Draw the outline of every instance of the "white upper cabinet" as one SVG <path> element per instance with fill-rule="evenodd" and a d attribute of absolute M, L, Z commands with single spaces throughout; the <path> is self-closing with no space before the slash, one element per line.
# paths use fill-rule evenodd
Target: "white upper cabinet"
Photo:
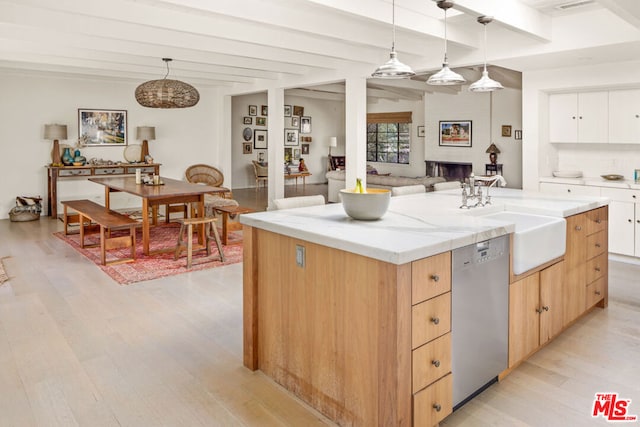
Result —
<path fill-rule="evenodd" d="M 640 90 L 617 90 L 609 92 L 609 143 L 628 143 L 640 144 Z"/>
<path fill-rule="evenodd" d="M 608 143 L 608 91 L 598 92 L 571 93 L 565 94 L 553 94 L 549 96 L 549 106 L 550 142 L 580 143 Z"/>

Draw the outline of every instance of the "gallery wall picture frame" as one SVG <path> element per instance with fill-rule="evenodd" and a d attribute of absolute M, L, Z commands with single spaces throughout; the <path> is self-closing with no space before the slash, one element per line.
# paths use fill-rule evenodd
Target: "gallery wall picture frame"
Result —
<path fill-rule="evenodd" d="M 262 105 L 261 108 L 261 115 L 264 116 L 268 116 L 268 106 L 266 105 Z"/>
<path fill-rule="evenodd" d="M 247 127 L 243 129 L 243 137 L 245 141 L 251 141 L 253 134 L 252 129 L 248 127 Z"/>
<path fill-rule="evenodd" d="M 292 106 L 290 105 L 284 105 L 284 116 L 287 117 L 291 117 L 292 115 Z"/>
<path fill-rule="evenodd" d="M 522 130 L 514 130 L 514 136 L 515 140 L 522 140 Z"/>
<path fill-rule="evenodd" d="M 457 121 L 439 121 L 439 146 L 465 147 L 472 147 L 472 120 L 459 120 Z"/>
<path fill-rule="evenodd" d="M 78 109 L 78 137 L 81 138 L 86 146 L 122 146 L 127 145 L 127 110 L 89 109 Z"/>
<path fill-rule="evenodd" d="M 257 129 L 254 130 L 254 135 L 253 148 L 256 149 L 267 149 L 268 147 L 268 135 L 267 130 Z"/>
<path fill-rule="evenodd" d="M 300 124 L 300 117 L 295 115 L 291 117 L 291 128 L 298 128 L 299 130 Z"/>
<path fill-rule="evenodd" d="M 247 125 L 251 125 L 253 122 L 253 118 L 249 116 L 244 116 L 243 119 L 243 124 Z"/>
<path fill-rule="evenodd" d="M 249 105 L 248 110 L 249 117 L 250 116 L 257 116 L 257 105 Z"/>
<path fill-rule="evenodd" d="M 304 107 L 302 106 L 295 106 L 294 104 L 293 109 L 293 115 L 296 116 L 303 116 L 304 114 Z"/>
<path fill-rule="evenodd" d="M 285 129 L 284 132 L 284 145 L 287 146 L 298 146 L 299 144 L 299 130 L 297 129 Z"/>
<path fill-rule="evenodd" d="M 310 151 L 310 145 L 308 144 L 301 144 L 301 148 L 303 156 L 304 155 L 308 155 Z"/>
<path fill-rule="evenodd" d="M 418 126 L 417 129 L 417 136 L 420 137 L 425 137 L 425 127 L 423 126 Z"/>
<path fill-rule="evenodd" d="M 504 137 L 511 137 L 512 130 L 512 126 L 508 125 L 502 125 L 501 128 L 501 136 Z"/>
<path fill-rule="evenodd" d="M 309 116 L 301 116 L 300 119 L 300 133 L 306 134 L 311 133 L 311 117 Z"/>
<path fill-rule="evenodd" d="M 252 154 L 252 144 L 249 142 L 244 142 L 242 143 L 243 147 L 243 154 Z"/>
<path fill-rule="evenodd" d="M 294 148 L 293 151 L 293 159 L 296 160 L 300 160 L 301 154 L 301 150 L 298 148 Z"/>
<path fill-rule="evenodd" d="M 266 126 L 266 117 L 256 117 L 256 125 L 261 126 Z"/>

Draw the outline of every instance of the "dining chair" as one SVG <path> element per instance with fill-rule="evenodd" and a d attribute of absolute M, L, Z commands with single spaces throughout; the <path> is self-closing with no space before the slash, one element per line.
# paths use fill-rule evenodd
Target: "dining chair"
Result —
<path fill-rule="evenodd" d="M 252 161 L 256 182 L 256 191 L 258 190 L 261 182 L 263 182 L 265 189 L 267 184 L 268 178 L 268 168 L 267 164 L 262 164 L 259 162 L 254 160 Z"/>
<path fill-rule="evenodd" d="M 216 216 L 215 209 L 220 207 L 237 206 L 239 205 L 237 201 L 233 199 L 231 190 L 224 187 L 224 175 L 220 170 L 212 166 L 204 164 L 195 164 L 186 168 L 185 175 L 188 182 L 192 183 L 209 185 L 215 187 L 220 187 L 226 190 L 222 193 L 205 194 L 205 216 Z"/>

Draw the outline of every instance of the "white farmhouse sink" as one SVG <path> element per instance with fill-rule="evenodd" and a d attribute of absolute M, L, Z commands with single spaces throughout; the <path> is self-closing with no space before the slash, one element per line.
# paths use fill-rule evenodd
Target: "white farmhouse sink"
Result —
<path fill-rule="evenodd" d="M 513 240 L 512 254 L 513 263 L 512 267 L 515 276 L 563 255 L 566 249 L 566 222 L 563 218 L 535 215 L 506 211 L 486 215 L 485 217 L 515 224 L 515 230 Z"/>

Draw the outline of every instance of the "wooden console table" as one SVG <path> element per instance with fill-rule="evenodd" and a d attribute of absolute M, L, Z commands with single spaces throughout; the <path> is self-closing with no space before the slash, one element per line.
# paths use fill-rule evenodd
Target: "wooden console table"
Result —
<path fill-rule="evenodd" d="M 298 178 L 300 177 L 302 178 L 303 186 L 304 188 L 306 185 L 306 177 L 311 176 L 312 174 L 308 172 L 303 172 L 305 173 L 285 173 L 284 176 L 285 180 L 288 179 L 295 179 L 295 186 L 297 187 Z"/>
<path fill-rule="evenodd" d="M 48 171 L 48 197 L 47 210 L 49 217 L 57 218 L 57 209 L 58 197 L 57 192 L 58 180 L 79 179 L 88 179 L 94 177 L 114 176 L 123 175 L 134 175 L 137 168 L 141 170 L 143 174 L 154 174 L 159 175 L 159 172 L 161 164 L 151 164 L 141 163 L 137 164 L 127 163 L 126 164 L 104 165 L 66 166 L 62 167 L 46 166 Z"/>

